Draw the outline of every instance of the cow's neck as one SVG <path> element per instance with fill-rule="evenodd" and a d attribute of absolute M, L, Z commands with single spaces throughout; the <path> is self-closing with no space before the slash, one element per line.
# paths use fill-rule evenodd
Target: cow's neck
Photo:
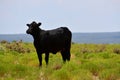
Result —
<path fill-rule="evenodd" d="M 34 40 L 38 40 L 39 36 L 38 34 L 34 34 L 33 36 Z"/>
<path fill-rule="evenodd" d="M 40 30 L 36 32 L 32 35 L 35 41 L 38 40 L 40 40 L 40 34 L 43 30 L 40 29 Z"/>

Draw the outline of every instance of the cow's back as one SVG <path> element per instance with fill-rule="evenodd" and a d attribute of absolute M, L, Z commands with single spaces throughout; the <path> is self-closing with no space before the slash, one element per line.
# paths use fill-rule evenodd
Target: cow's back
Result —
<path fill-rule="evenodd" d="M 41 51 L 46 52 L 54 52 L 55 53 L 61 50 L 66 47 L 69 47 L 70 48 L 71 43 L 71 39 L 72 35 L 70 30 L 66 27 L 62 27 L 52 30 L 45 31 L 43 35 L 42 33 L 41 40 L 42 40 L 40 45 L 41 47 Z"/>

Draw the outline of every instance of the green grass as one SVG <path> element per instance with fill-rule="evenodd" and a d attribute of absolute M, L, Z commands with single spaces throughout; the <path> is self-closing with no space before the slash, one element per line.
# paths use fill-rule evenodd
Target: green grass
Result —
<path fill-rule="evenodd" d="M 45 55 L 43 55 L 43 64 L 42 68 L 39 68 L 38 66 L 39 64 L 36 52 L 32 43 L 17 43 L 16 45 L 16 42 L 9 43 L 5 42 L 6 43 L 0 43 L 0 80 L 120 80 L 120 51 L 119 53 L 120 48 L 120 44 L 72 44 L 71 49 L 71 61 L 64 64 L 62 61 L 61 54 L 59 53 L 55 54 L 57 55 L 50 54 L 49 63 L 49 64 L 50 65 L 46 66 L 44 58 Z M 15 45 L 17 47 L 14 49 Z M 23 50 L 24 52 L 21 51 Z"/>

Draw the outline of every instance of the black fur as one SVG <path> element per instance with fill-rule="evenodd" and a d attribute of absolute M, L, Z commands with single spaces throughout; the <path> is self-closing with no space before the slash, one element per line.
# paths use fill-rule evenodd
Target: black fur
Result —
<path fill-rule="evenodd" d="M 45 53 L 45 60 L 47 65 L 48 63 L 49 57 L 49 53 L 51 53 L 55 54 L 59 51 L 60 51 L 64 62 L 66 62 L 67 59 L 69 62 L 70 58 L 70 54 L 71 40 L 72 34 L 70 30 L 66 27 L 61 27 L 56 29 L 50 30 L 43 30 L 40 28 L 38 27 L 42 24 L 40 23 L 36 23 L 34 20 L 31 24 L 27 24 L 27 25 L 29 28 L 26 32 L 27 34 L 31 34 L 33 36 L 34 40 L 34 45 L 36 49 L 40 64 L 41 67 L 42 65 L 42 53 Z"/>

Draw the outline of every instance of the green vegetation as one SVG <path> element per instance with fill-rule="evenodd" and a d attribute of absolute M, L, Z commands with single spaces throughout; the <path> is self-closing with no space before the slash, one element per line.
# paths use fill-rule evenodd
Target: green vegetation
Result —
<path fill-rule="evenodd" d="M 62 61 L 62 59 L 60 53 L 55 54 L 57 55 L 50 54 L 49 63 L 49 64 L 47 67 L 44 60 L 43 60 L 43 67 L 41 68 L 38 67 L 39 64 L 36 52 L 32 43 L 28 43 L 18 42 L 14 41 L 10 43 L 6 41 L 1 41 L 0 46 L 0 80 L 120 80 L 120 44 L 72 44 L 71 51 L 71 61 L 64 64 Z M 43 59 L 44 59 L 44 55 L 43 54 Z"/>

